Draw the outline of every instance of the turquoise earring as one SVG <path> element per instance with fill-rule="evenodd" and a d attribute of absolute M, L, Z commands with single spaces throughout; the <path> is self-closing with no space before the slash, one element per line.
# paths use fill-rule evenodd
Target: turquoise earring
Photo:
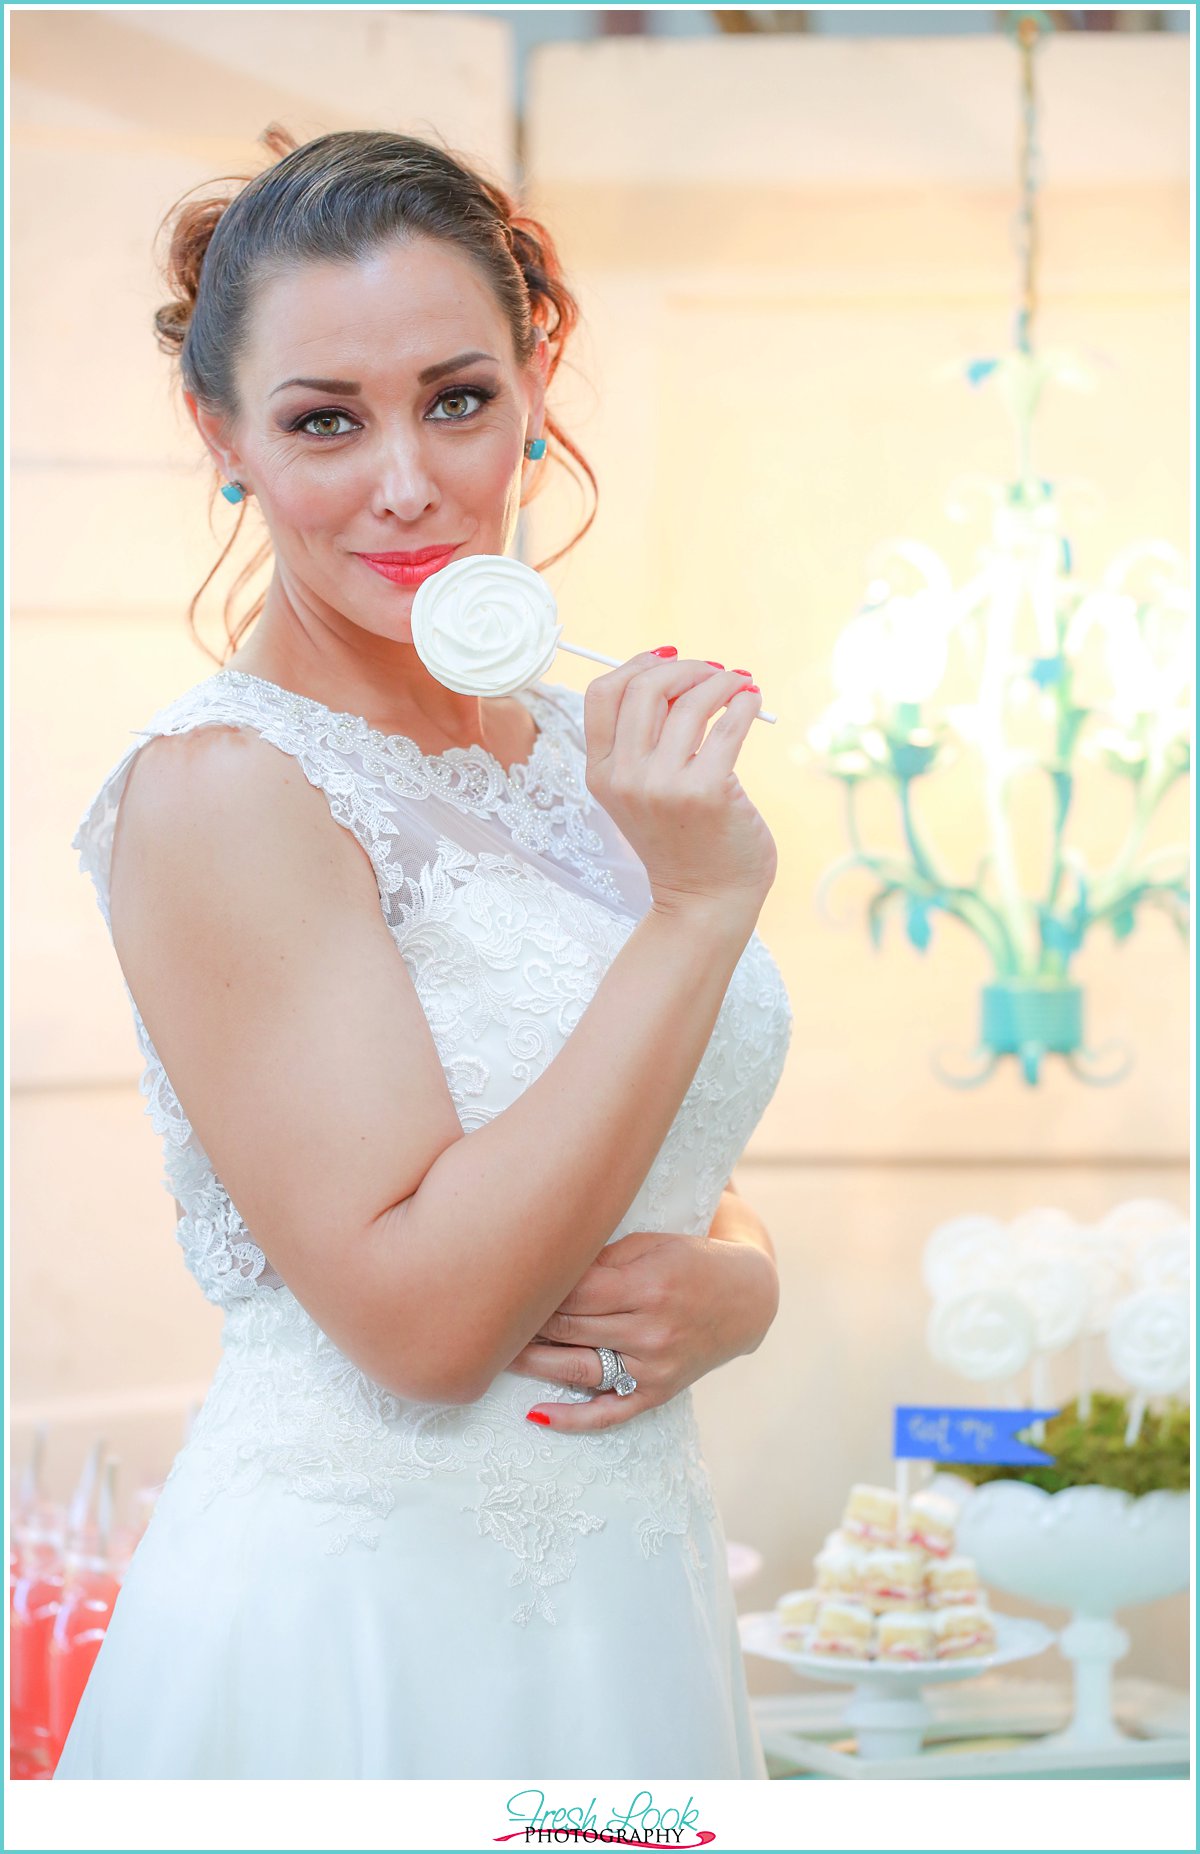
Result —
<path fill-rule="evenodd" d="M 221 494 L 226 500 L 233 504 L 239 503 L 244 499 L 245 491 L 242 485 L 235 481 L 221 486 Z"/>
<path fill-rule="evenodd" d="M 534 461 L 540 460 L 545 454 L 547 446 L 545 437 L 538 438 L 527 441 L 524 448 L 526 457 Z"/>

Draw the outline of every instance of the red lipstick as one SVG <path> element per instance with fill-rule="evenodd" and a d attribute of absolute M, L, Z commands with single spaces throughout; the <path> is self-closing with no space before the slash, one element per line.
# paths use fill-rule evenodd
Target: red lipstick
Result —
<path fill-rule="evenodd" d="M 370 568 L 397 585 L 409 587 L 416 586 L 447 562 L 456 550 L 457 544 L 425 547 L 415 550 L 378 553 L 362 553 L 357 556 Z"/>

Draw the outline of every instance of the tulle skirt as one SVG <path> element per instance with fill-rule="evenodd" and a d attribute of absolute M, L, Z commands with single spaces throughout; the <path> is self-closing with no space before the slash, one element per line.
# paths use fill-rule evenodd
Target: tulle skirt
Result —
<path fill-rule="evenodd" d="M 435 1473 L 400 1483 L 372 1548 L 357 1541 L 329 1550 L 331 1510 L 269 1471 L 245 1490 L 212 1490 L 211 1462 L 189 1444 L 176 1462 L 133 1559 L 58 1766 L 56 1778 L 594 1778 L 766 1779 L 766 1766 L 747 1694 L 720 1516 L 692 1507 L 685 1535 L 640 1530 L 620 1475 L 596 1476 L 548 1586 L 543 1553 L 541 1607 L 513 1621 L 529 1564 L 530 1487 L 525 1480 L 518 1510 L 498 1517 L 525 1531 L 507 1550 L 492 1505 L 472 1505 L 477 1490 L 460 1472 Z M 550 1456 L 583 1440 L 542 1430 L 537 1444 Z"/>

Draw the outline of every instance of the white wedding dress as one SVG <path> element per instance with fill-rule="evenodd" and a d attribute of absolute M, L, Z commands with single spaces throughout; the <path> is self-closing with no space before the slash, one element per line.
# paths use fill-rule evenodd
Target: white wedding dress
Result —
<path fill-rule="evenodd" d="M 767 1773 L 746 1689 L 723 1536 L 688 1392 L 601 1433 L 559 1435 L 524 1418 L 535 1402 L 591 1395 L 503 1371 L 479 1400 L 466 1406 L 410 1403 L 380 1388 L 335 1347 L 285 1285 L 231 1203 L 187 1119 L 130 996 L 145 1067 L 141 1088 L 165 1153 L 164 1182 L 184 1211 L 176 1237 L 204 1296 L 223 1307 L 222 1358 L 188 1440 L 176 1457 L 125 1581 L 57 1769 L 57 1778 L 763 1778 Z M 73 839 L 109 924 L 108 881 L 115 818 L 130 766 L 144 739 L 216 724 L 250 729 L 295 760 L 371 857 L 388 926 L 420 996 L 465 1133 L 496 1117 L 553 1061 L 651 897 L 643 864 L 586 787 L 582 694 L 540 682 L 520 693 L 539 729 L 530 758 L 508 770 L 477 745 L 434 754 L 247 673 L 225 668 L 164 708 L 107 776 Z M 611 1242 L 636 1229 L 704 1234 L 739 1155 L 778 1083 L 791 1031 L 789 1000 L 774 960 L 756 934 L 741 954 L 703 1059 L 664 1143 Z"/>

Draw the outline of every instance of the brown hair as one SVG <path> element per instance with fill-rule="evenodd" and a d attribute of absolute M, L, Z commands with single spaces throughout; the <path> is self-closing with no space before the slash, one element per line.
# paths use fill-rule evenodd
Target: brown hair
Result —
<path fill-rule="evenodd" d="M 203 408 L 234 419 L 239 410 L 235 379 L 256 287 L 266 273 L 309 260 L 356 260 L 396 234 L 423 235 L 458 245 L 476 261 L 490 282 L 510 327 L 518 364 L 527 362 L 536 346 L 535 326 L 545 329 L 550 351 L 548 380 L 552 380 L 566 343 L 579 318 L 579 305 L 566 284 L 554 242 L 544 226 L 522 211 L 504 189 L 431 142 L 388 131 L 357 130 L 328 133 L 300 146 L 283 126 L 272 122 L 259 138 L 278 159 L 257 176 L 232 176 L 234 193 L 177 202 L 159 224 L 171 228 L 164 273 L 173 298 L 154 313 L 154 328 L 159 348 L 177 358 L 182 382 Z M 233 628 L 230 621 L 233 598 L 271 554 L 267 541 L 238 576 L 225 601 L 226 661 L 265 603 L 264 592 Z M 548 457 L 576 459 L 598 496 L 595 476 L 581 453 L 547 411 Z M 195 626 L 198 602 L 237 540 L 245 510 L 242 503 L 229 541 L 188 607 L 189 625 L 208 654 Z M 572 540 L 538 567 L 550 565 L 575 545 L 595 519 L 596 504 Z M 210 520 L 219 484 L 215 477 L 210 497 Z"/>

